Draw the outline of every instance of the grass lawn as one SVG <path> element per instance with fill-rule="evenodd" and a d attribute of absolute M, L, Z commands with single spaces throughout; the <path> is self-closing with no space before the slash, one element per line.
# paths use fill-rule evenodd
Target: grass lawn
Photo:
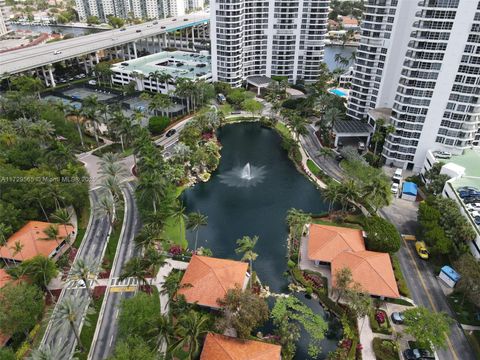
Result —
<path fill-rule="evenodd" d="M 112 144 L 104 146 L 103 148 L 97 150 L 92 153 L 93 155 L 101 157 L 103 155 L 110 152 L 114 153 L 118 153 L 121 157 L 125 157 L 130 155 L 134 152 L 132 148 L 126 148 L 125 151 L 122 151 L 122 148 L 120 143 L 112 143 Z"/>
<path fill-rule="evenodd" d="M 465 334 L 474 351 L 476 355 L 477 359 L 480 359 L 480 331 L 464 331 Z"/>
<path fill-rule="evenodd" d="M 123 209 L 117 213 L 117 221 L 114 225 L 114 229 L 113 230 L 108 241 L 105 253 L 104 259 L 104 263 L 103 267 L 106 269 L 111 269 L 112 264 L 114 259 L 121 231 L 123 223 L 124 213 Z"/>
<path fill-rule="evenodd" d="M 480 309 L 466 299 L 464 301 L 462 306 L 462 300 L 463 296 L 460 292 L 455 292 L 447 297 L 449 303 L 451 307 L 454 311 L 459 322 L 463 324 L 473 325 L 480 326 L 480 320 L 475 320 L 475 314 L 480 313 Z"/>
<path fill-rule="evenodd" d="M 79 352 L 76 356 L 79 360 L 86 360 L 89 352 L 95 331 L 101 307 L 104 298 L 104 294 L 97 299 L 94 299 L 92 303 L 90 304 L 90 308 L 94 308 L 94 314 L 89 314 L 86 318 L 90 325 L 88 326 L 83 325 L 80 337 L 81 341 L 84 346 L 86 350 L 83 354 Z"/>
<path fill-rule="evenodd" d="M 74 244 L 73 242 L 73 247 L 77 248 L 78 249 L 82 241 L 86 231 L 87 226 L 89 221 L 90 213 L 90 203 L 91 202 L 87 201 L 86 205 L 78 216 L 78 229 L 76 238 Z"/>
<path fill-rule="evenodd" d="M 173 217 L 169 217 L 166 221 L 165 226 L 164 235 L 175 244 L 182 246 L 184 249 L 188 247 L 188 243 L 185 236 L 185 222 L 183 218 Z"/>
<path fill-rule="evenodd" d="M 315 224 L 332 226 L 336 226 L 343 227 L 347 228 L 358 229 L 362 230 L 362 227 L 360 225 L 352 223 L 345 222 L 339 223 L 334 222 L 326 220 L 324 220 L 321 218 L 313 218 L 312 221 Z"/>
<path fill-rule="evenodd" d="M 292 138 L 292 137 L 289 130 L 288 129 L 283 123 L 277 122 L 275 126 L 276 129 L 280 132 L 282 136 L 288 138 Z"/>
<path fill-rule="evenodd" d="M 388 340 L 379 338 L 374 338 L 372 344 L 373 342 L 373 349 L 377 360 L 399 360 L 399 357 L 396 344 L 392 340 Z"/>
<path fill-rule="evenodd" d="M 307 162 L 307 166 L 310 171 L 316 176 L 318 177 L 321 173 L 321 171 L 320 169 L 312 160 L 308 159 Z"/>

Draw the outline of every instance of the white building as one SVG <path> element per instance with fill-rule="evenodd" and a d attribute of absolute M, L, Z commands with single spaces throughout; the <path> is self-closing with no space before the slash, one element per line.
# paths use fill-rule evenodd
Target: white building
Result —
<path fill-rule="evenodd" d="M 5 4 L 3 0 L 1 0 L 0 3 L 0 36 L 1 36 L 7 33 L 8 31 L 6 24 L 6 18 L 7 20 L 6 14 L 3 7 L 4 7 Z"/>
<path fill-rule="evenodd" d="M 213 0 L 210 4 L 211 22 L 211 30 L 212 66 L 214 81 L 221 81 L 226 82 L 236 87 L 241 85 L 249 76 L 285 76 L 292 83 L 302 80 L 308 83 L 314 82 L 319 74 L 319 65 L 323 61 L 324 39 L 327 28 L 328 0 L 270 1 L 234 0 Z"/>
<path fill-rule="evenodd" d="M 76 8 L 78 12 L 80 20 L 85 22 L 88 16 L 96 16 L 102 21 L 107 21 L 107 16 L 111 15 L 126 19 L 131 13 L 135 18 L 144 19 L 157 19 L 161 18 L 182 16 L 194 10 L 203 8 L 204 4 L 203 0 L 76 0 Z"/>
<path fill-rule="evenodd" d="M 212 82 L 211 63 L 211 59 L 209 53 L 195 53 L 180 51 L 175 51 L 169 52 L 162 52 L 115 64 L 111 67 L 112 73 L 112 83 L 119 85 L 127 85 L 132 81 L 136 81 L 136 88 L 139 92 L 144 90 L 166 94 L 170 91 L 174 91 L 177 79 L 184 78 L 194 81 L 201 80 L 208 82 Z M 168 80 L 161 77 L 155 78 L 155 73 L 169 76 Z"/>
<path fill-rule="evenodd" d="M 462 187 L 472 187 L 480 190 L 480 151 L 477 149 L 470 149 L 465 151 L 462 155 L 451 156 L 450 158 L 443 153 L 439 153 L 428 150 L 421 172 L 422 178 L 426 171 L 430 170 L 435 163 L 440 162 L 446 163 L 442 167 L 440 173 L 448 175 L 451 178 L 445 184 L 442 194 L 445 197 L 453 199 L 458 203 L 462 213 L 470 222 L 476 233 L 476 239 L 470 244 L 470 250 L 475 257 L 480 259 L 480 226 L 475 223 L 475 219 L 472 216 L 472 211 L 467 210 L 467 206 L 458 193 L 458 189 Z"/>
<path fill-rule="evenodd" d="M 385 163 L 420 171 L 428 149 L 440 150 L 459 153 L 475 144 L 475 138 L 480 122 L 479 86 L 480 82 L 480 0 L 432 0 L 410 1 L 386 0 L 368 0 L 361 25 L 361 40 L 357 53 L 348 106 L 348 116 L 362 121 L 367 118 L 368 110 L 376 108 L 392 108 L 390 122 L 398 129 L 387 138 L 383 151 Z"/>

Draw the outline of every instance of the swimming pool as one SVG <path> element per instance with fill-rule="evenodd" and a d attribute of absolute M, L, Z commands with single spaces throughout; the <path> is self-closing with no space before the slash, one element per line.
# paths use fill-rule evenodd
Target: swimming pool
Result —
<path fill-rule="evenodd" d="M 346 97 L 347 95 L 347 93 L 337 88 L 333 89 L 330 89 L 329 92 L 335 95 L 342 97 Z"/>

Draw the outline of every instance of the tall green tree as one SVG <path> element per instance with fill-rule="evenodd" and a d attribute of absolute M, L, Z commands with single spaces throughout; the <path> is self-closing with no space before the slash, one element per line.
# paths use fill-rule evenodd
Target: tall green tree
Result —
<path fill-rule="evenodd" d="M 23 334 L 28 337 L 28 333 L 37 322 L 43 311 L 44 305 L 44 299 L 42 291 L 36 286 L 25 283 L 14 284 L 10 283 L 0 289 L 0 297 L 3 301 L 0 301 L 0 331 L 4 334 L 10 335 L 17 334 Z"/>
<path fill-rule="evenodd" d="M 460 280 L 456 283 L 456 289 L 462 292 L 463 295 L 462 300 L 462 306 L 466 298 L 474 304 L 480 308 L 480 262 L 476 259 L 469 253 L 466 253 L 462 255 L 454 262 L 455 268 L 461 276 Z"/>
<path fill-rule="evenodd" d="M 238 254 L 243 254 L 241 261 L 248 261 L 251 274 L 253 271 L 253 260 L 254 262 L 259 255 L 253 251 L 258 241 L 258 236 L 255 236 L 252 238 L 248 236 L 243 236 L 242 238 L 237 240 L 236 242 L 238 246 L 234 251 Z M 250 281 L 250 286 L 254 285 Z"/>
<path fill-rule="evenodd" d="M 93 290 L 91 286 L 91 283 L 95 277 L 101 270 L 99 261 L 92 258 L 82 259 L 78 258 L 74 263 L 70 270 L 70 275 L 73 280 L 81 280 L 83 281 L 88 292 L 89 296 L 93 298 Z"/>
<path fill-rule="evenodd" d="M 223 299 L 217 300 L 221 308 L 221 317 L 217 318 L 216 323 L 216 327 L 222 334 L 225 330 L 234 329 L 237 335 L 240 339 L 248 339 L 253 330 L 261 326 L 267 321 L 269 313 L 266 301 L 250 291 L 244 291 L 237 286 L 235 289 L 229 289 Z"/>
<path fill-rule="evenodd" d="M 31 258 L 24 261 L 19 265 L 20 271 L 28 277 L 31 282 L 41 288 L 46 289 L 51 280 L 56 277 L 58 273 L 58 269 L 56 263 L 51 259 L 47 257 L 40 255 Z"/>
<path fill-rule="evenodd" d="M 181 315 L 177 324 L 175 333 L 177 340 L 173 342 L 170 348 L 171 352 L 175 353 L 185 348 L 187 349 L 187 359 L 192 360 L 196 358 L 201 347 L 203 340 L 209 329 L 208 323 L 209 319 L 206 315 L 193 311 Z"/>
<path fill-rule="evenodd" d="M 201 226 L 206 226 L 208 222 L 208 217 L 198 211 L 194 212 L 191 212 L 192 213 L 188 214 L 187 221 L 187 229 L 192 229 L 190 230 L 195 231 L 195 240 L 194 251 L 197 251 L 198 233 Z"/>
<path fill-rule="evenodd" d="M 406 310 L 404 313 L 405 332 L 413 336 L 416 340 L 419 347 L 428 349 L 432 346 L 439 348 L 445 347 L 447 343 L 447 337 L 450 332 L 450 325 L 454 322 L 445 312 L 433 312 L 422 306 Z"/>
<path fill-rule="evenodd" d="M 352 278 L 352 273 L 350 269 L 346 267 L 344 267 L 334 274 L 334 283 L 333 287 L 337 292 L 338 297 L 337 295 L 336 303 L 339 304 L 338 303 L 340 299 L 345 293 L 348 289 L 352 283 L 353 279 Z"/>

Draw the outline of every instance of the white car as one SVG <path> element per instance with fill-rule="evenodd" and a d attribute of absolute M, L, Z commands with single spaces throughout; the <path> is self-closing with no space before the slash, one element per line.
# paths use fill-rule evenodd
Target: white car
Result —
<path fill-rule="evenodd" d="M 58 55 L 62 53 L 61 51 L 57 50 L 56 49 L 53 53 L 53 55 Z"/>
<path fill-rule="evenodd" d="M 469 211 L 480 211 L 480 203 L 470 203 L 466 204 L 466 209 Z"/>
<path fill-rule="evenodd" d="M 391 190 L 392 193 L 396 195 L 398 193 L 399 189 L 399 184 L 397 183 L 392 183 Z"/>
<path fill-rule="evenodd" d="M 471 216 L 474 218 L 480 217 L 480 212 L 478 211 L 473 211 L 472 213 L 471 211 Z"/>

